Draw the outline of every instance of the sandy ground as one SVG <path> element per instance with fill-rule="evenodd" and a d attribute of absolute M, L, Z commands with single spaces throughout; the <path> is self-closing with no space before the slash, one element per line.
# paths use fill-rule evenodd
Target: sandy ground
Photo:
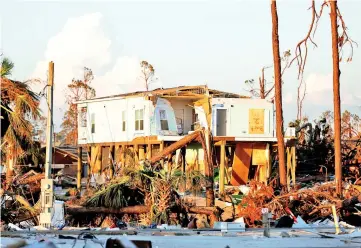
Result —
<path fill-rule="evenodd" d="M 298 231 L 284 230 L 292 236 L 287 238 L 280 237 L 281 230 L 271 230 L 271 238 L 263 237 L 262 230 L 254 231 L 248 231 L 241 233 L 233 233 L 223 234 L 219 232 L 203 232 L 199 233 L 183 231 L 183 236 L 178 236 L 172 231 L 165 232 L 153 231 L 140 232 L 138 235 L 94 235 L 98 238 L 98 243 L 88 240 L 75 240 L 59 239 L 57 234 L 48 234 L 44 235 L 38 234 L 25 234 L 15 237 L 1 237 L 1 247 L 4 247 L 15 242 L 20 239 L 25 239 L 28 244 L 33 244 L 38 243 L 38 240 L 52 241 L 58 247 L 72 247 L 76 248 L 89 247 L 101 247 L 99 241 L 104 244 L 108 238 L 116 238 L 120 239 L 125 238 L 131 240 L 150 240 L 152 243 L 152 247 L 159 248 L 167 248 L 216 247 L 224 248 L 228 246 L 229 248 L 238 247 L 278 247 L 276 248 L 290 247 L 361 247 L 361 233 L 354 233 L 353 237 L 346 235 L 339 235 L 332 238 L 323 238 L 318 235 L 299 230 Z M 75 237 L 76 235 L 71 235 Z"/>

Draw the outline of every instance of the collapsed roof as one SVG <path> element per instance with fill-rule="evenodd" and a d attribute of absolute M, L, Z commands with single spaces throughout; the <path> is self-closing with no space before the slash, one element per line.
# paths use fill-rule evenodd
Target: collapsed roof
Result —
<path fill-rule="evenodd" d="M 103 99 L 134 97 L 147 96 L 174 97 L 195 97 L 201 98 L 208 94 L 210 97 L 219 98 L 250 98 L 248 97 L 233 93 L 221 91 L 213 89 L 209 89 L 207 85 L 201 85 L 197 86 L 183 86 L 168 88 L 160 88 L 149 91 L 140 91 L 128 93 L 114 95 L 110 96 L 95 98 L 86 101 L 100 100 Z M 78 102 L 84 102 L 83 100 Z"/>

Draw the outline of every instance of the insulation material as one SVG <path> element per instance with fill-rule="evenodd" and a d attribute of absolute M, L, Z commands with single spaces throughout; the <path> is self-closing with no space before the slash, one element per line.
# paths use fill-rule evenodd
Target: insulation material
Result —
<path fill-rule="evenodd" d="M 263 109 L 249 109 L 249 134 L 263 134 L 265 133 L 264 128 L 264 114 L 265 110 Z"/>
<path fill-rule="evenodd" d="M 198 116 L 198 119 L 200 127 L 208 128 L 207 118 L 205 112 L 203 108 L 199 106 L 195 106 L 194 108 L 195 112 Z"/>
<path fill-rule="evenodd" d="M 188 166 L 193 168 L 193 170 L 196 170 L 204 172 L 204 151 L 201 145 L 199 144 L 188 144 L 186 148 L 186 160 L 187 168 Z"/>
<path fill-rule="evenodd" d="M 194 104 L 195 108 L 197 107 L 201 107 L 206 117 L 207 124 L 209 124 L 206 126 L 210 127 L 211 125 L 212 113 L 212 109 L 210 103 L 210 98 L 206 96 L 204 98 L 200 100 L 195 102 Z"/>
<path fill-rule="evenodd" d="M 249 170 L 251 163 L 252 147 L 252 143 L 237 143 L 236 146 L 236 150 L 235 148 L 233 163 L 232 168 L 233 166 L 231 181 L 231 185 L 236 186 L 242 185 L 247 183 L 248 180 Z"/>

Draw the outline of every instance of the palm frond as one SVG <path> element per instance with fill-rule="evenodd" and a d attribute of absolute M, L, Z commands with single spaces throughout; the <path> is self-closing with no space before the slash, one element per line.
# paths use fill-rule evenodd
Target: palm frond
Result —
<path fill-rule="evenodd" d="M 1 77 L 6 77 L 11 75 L 12 73 L 13 67 L 14 69 L 14 64 L 10 59 L 5 57 L 1 62 L 1 64 L 0 73 Z"/>
<path fill-rule="evenodd" d="M 19 208 L 27 211 L 29 212 L 29 213 L 33 215 L 36 214 L 37 210 L 34 206 L 30 206 L 32 205 L 23 197 L 19 195 L 16 195 L 15 198 L 15 200 L 19 203 L 21 207 Z"/>
<path fill-rule="evenodd" d="M 113 180 L 106 186 L 94 194 L 91 198 L 86 201 L 85 206 L 92 206 L 114 208 L 120 208 L 131 205 L 139 204 L 143 204 L 144 200 L 144 197 L 140 191 L 131 187 L 131 177 L 127 176 L 124 176 L 117 179 Z"/>

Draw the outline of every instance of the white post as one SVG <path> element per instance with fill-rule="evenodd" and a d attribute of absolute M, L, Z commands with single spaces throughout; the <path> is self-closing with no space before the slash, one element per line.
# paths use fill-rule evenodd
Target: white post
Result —
<path fill-rule="evenodd" d="M 47 98 L 48 112 L 47 125 L 47 129 L 46 138 L 47 136 L 46 145 L 46 150 L 45 173 L 45 179 L 41 179 L 41 203 L 42 211 L 40 214 L 40 225 L 50 229 L 51 225 L 52 214 L 53 202 L 53 181 L 51 177 L 52 155 L 53 122 L 53 91 L 54 69 L 54 63 L 49 61 L 48 78 L 48 83 L 47 85 L 48 89 Z"/>
<path fill-rule="evenodd" d="M 46 145 L 46 151 L 45 172 L 45 179 L 51 179 L 51 175 L 52 155 L 52 148 L 53 126 L 52 124 L 53 120 L 53 90 L 54 68 L 54 64 L 53 62 L 49 62 L 48 83 L 47 94 L 48 116 L 47 120 Z"/>

